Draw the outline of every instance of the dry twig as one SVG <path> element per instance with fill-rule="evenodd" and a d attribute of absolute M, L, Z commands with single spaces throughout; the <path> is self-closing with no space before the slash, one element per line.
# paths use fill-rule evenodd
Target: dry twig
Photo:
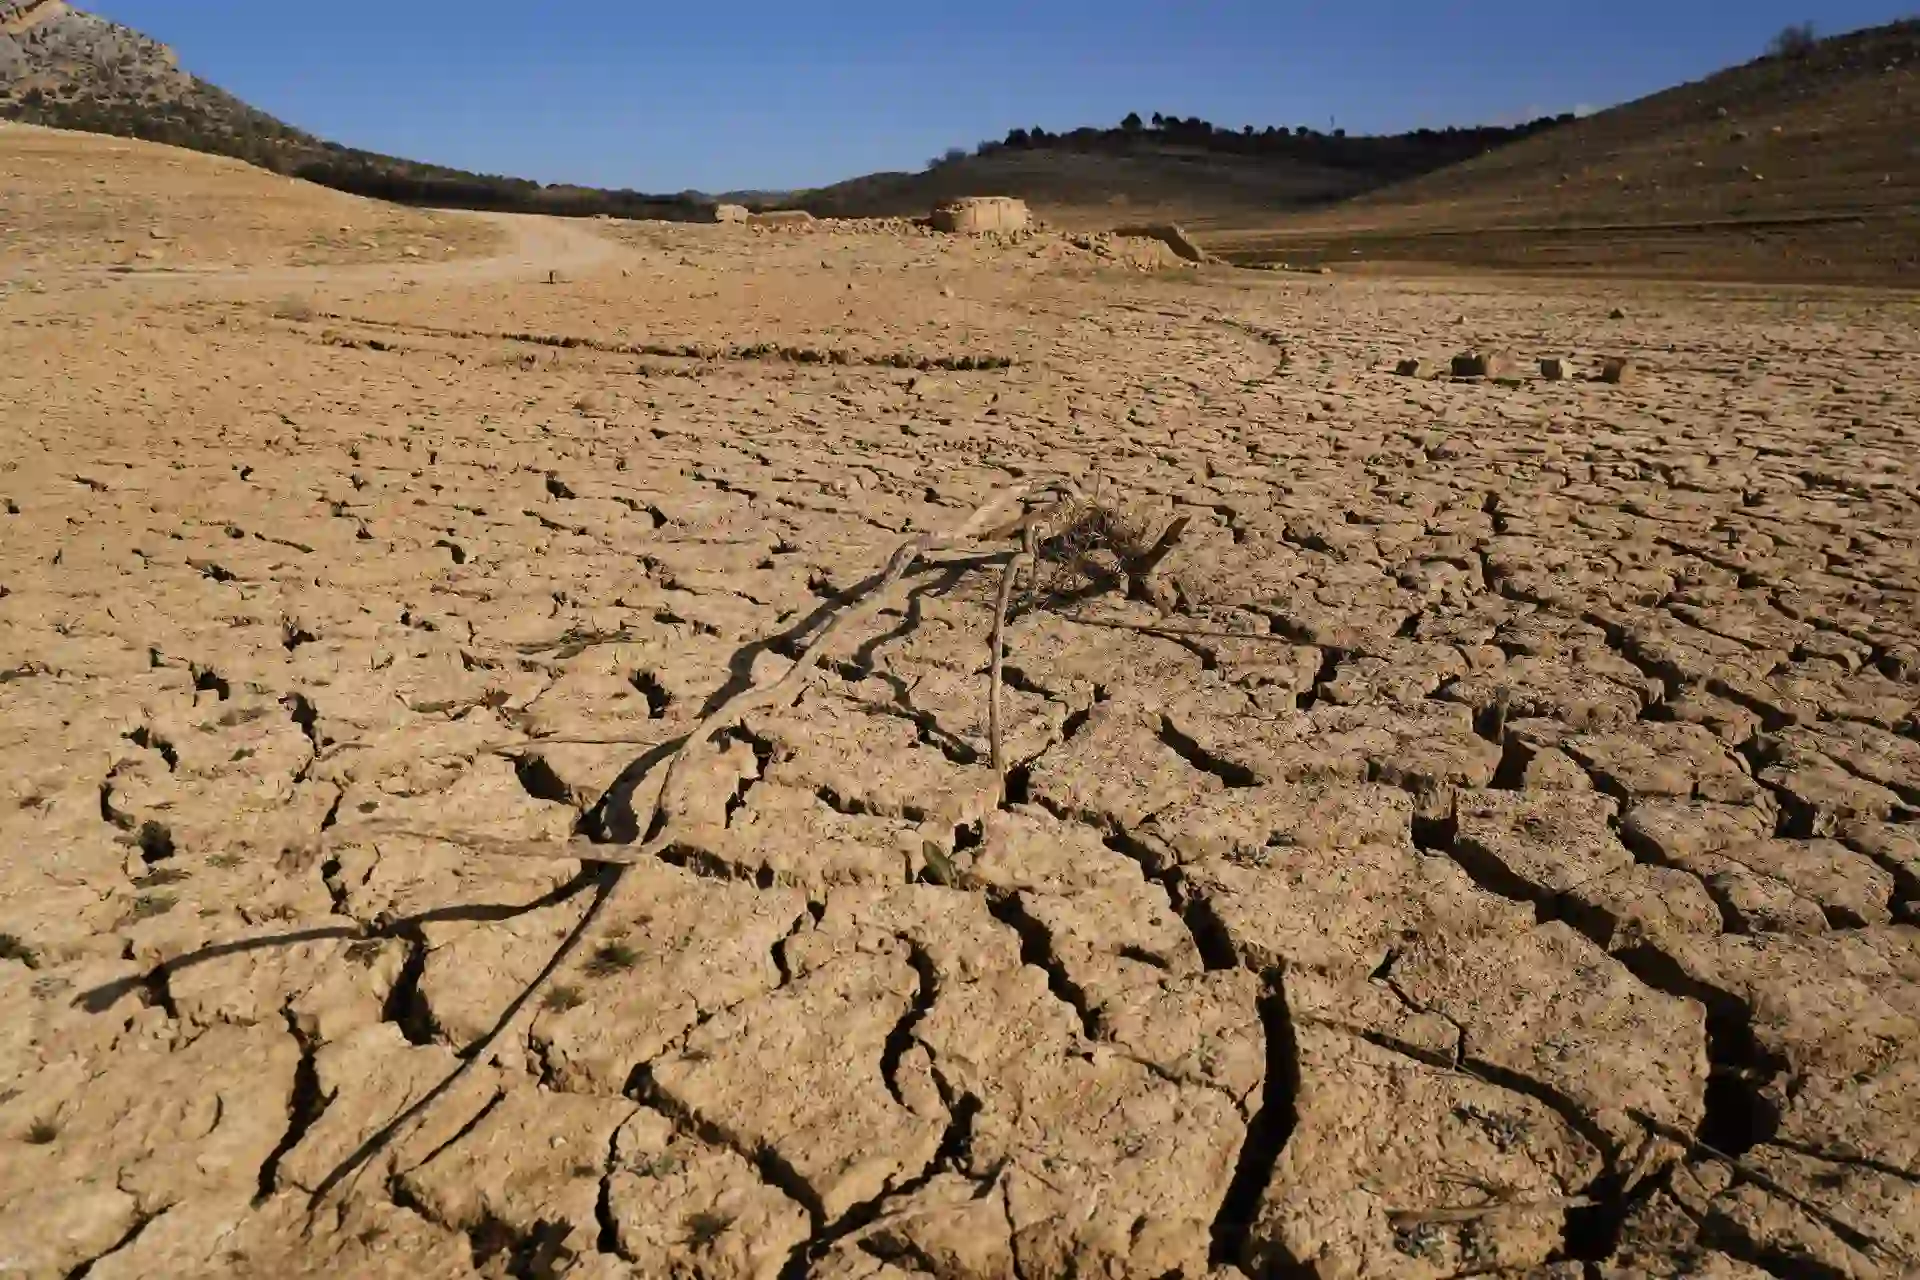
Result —
<path fill-rule="evenodd" d="M 1396 1209 L 1385 1211 L 1390 1226 L 1400 1229 L 1431 1223 L 1454 1224 L 1476 1221 L 1495 1215 L 1555 1211 L 1593 1206 L 1596 1202 L 1588 1196 L 1549 1197 L 1529 1201 L 1496 1197 L 1483 1204 L 1470 1206 L 1442 1206 L 1424 1209 Z"/>
<path fill-rule="evenodd" d="M 996 801 L 1002 804 L 1006 797 L 1007 765 L 1005 751 L 1002 707 L 1003 667 L 1007 615 L 1018 575 L 1031 562 L 1028 552 L 1024 550 L 1008 558 L 1001 575 L 990 642 L 989 687 L 988 708 L 991 764 L 996 777 Z"/>
<path fill-rule="evenodd" d="M 1100 619 L 1076 613 L 1064 613 L 1058 616 L 1069 622 L 1095 627 L 1136 632 L 1145 634 L 1194 639 L 1233 640 L 1294 646 L 1297 642 L 1287 637 L 1270 633 L 1250 633 L 1211 629 L 1176 627 L 1153 623 L 1140 623 L 1114 619 Z"/>
<path fill-rule="evenodd" d="M 459 1065 L 430 1090 L 362 1144 L 323 1180 L 309 1199 L 315 1211 L 328 1195 L 400 1136 L 485 1057 L 491 1047 L 582 942 L 617 887 L 626 866 L 656 857 L 679 837 L 665 808 L 693 754 L 755 709 L 798 697 L 833 639 L 855 620 L 868 615 L 920 557 L 941 549 L 1018 536 L 1024 539 L 1063 505 L 1079 496 L 1071 482 L 1057 481 L 996 494 L 949 533 L 925 532 L 899 545 L 874 583 L 858 593 L 807 642 L 798 659 L 777 681 L 743 690 L 698 722 L 666 760 L 666 773 L 642 832 L 658 830 L 637 847 L 619 848 L 576 842 L 550 850 L 546 856 L 577 858 L 600 868 L 594 899 L 536 976 L 518 993 L 497 1023 L 463 1051 Z M 408 835 L 440 839 L 510 856 L 530 856 L 531 846 L 463 833 L 430 833 L 410 829 Z M 1012 507 L 1027 504 L 1044 494 L 1055 500 L 1004 525 L 997 525 Z"/>
<path fill-rule="evenodd" d="M 584 863 L 614 866 L 631 866 L 650 860 L 654 855 L 640 847 L 600 844 L 578 838 L 562 843 L 546 840 L 500 838 L 476 832 L 440 830 L 411 826 L 402 822 L 371 819 L 338 825 L 329 832 L 330 836 L 349 841 L 372 836 L 396 836 L 455 845 L 483 856 L 511 859 L 554 861 L 578 860 Z"/>

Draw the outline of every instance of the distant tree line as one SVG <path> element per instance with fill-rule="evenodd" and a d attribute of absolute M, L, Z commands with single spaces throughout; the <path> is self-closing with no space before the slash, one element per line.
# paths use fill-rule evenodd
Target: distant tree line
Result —
<path fill-rule="evenodd" d="M 1354 136 L 1337 127 L 1323 133 L 1308 126 L 1226 129 L 1198 117 L 1182 117 L 1156 112 L 1144 120 L 1137 112 L 1128 114 L 1117 128 L 1083 127 L 1055 133 L 1040 127 L 1011 129 L 1004 138 L 981 142 L 971 154 L 988 155 L 1002 150 L 1039 149 L 1122 152 L 1142 145 L 1179 146 L 1219 153 L 1260 157 L 1283 157 L 1329 168 L 1367 171 L 1390 181 L 1443 167 L 1575 120 L 1573 113 L 1545 116 L 1517 125 L 1417 130 L 1395 135 Z M 928 165 L 933 169 L 966 159 L 970 153 L 955 147 Z"/>
<path fill-rule="evenodd" d="M 360 196 L 413 206 L 580 216 L 607 216 L 681 221 L 710 220 L 714 203 L 698 193 L 651 195 L 633 191 L 543 184 L 531 180 L 472 172 L 392 157 L 327 142 L 288 125 L 211 86 L 199 83 L 189 95 L 158 102 L 95 94 L 51 95 L 35 88 L 15 98 L 0 97 L 0 116 L 42 125 L 123 136 L 236 158 L 261 168 Z"/>

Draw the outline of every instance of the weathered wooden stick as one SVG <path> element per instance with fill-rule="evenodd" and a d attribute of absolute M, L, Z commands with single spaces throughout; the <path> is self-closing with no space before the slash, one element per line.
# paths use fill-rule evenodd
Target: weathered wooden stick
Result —
<path fill-rule="evenodd" d="M 427 829 L 378 819 L 339 824 L 328 833 L 331 838 L 350 841 L 365 837 L 394 836 L 455 845 L 484 856 L 510 859 L 556 861 L 577 860 L 582 862 L 622 866 L 634 865 L 652 858 L 635 847 L 599 844 L 578 838 L 563 842 L 501 838 L 477 832 Z"/>
<path fill-rule="evenodd" d="M 869 614 L 919 557 L 937 549 L 975 542 L 1011 508 L 1042 492 L 1074 492 L 1070 482 L 1056 482 L 997 493 L 948 534 L 926 532 L 897 547 L 879 578 L 838 613 L 807 643 L 798 660 L 776 681 L 742 691 L 701 720 L 683 739 L 667 763 L 666 775 L 641 831 L 661 825 L 659 833 L 634 849 L 570 843 L 555 852 L 601 867 L 593 900 L 535 977 L 516 996 L 501 1019 L 462 1052 L 460 1063 L 423 1097 L 405 1109 L 325 1177 L 309 1199 L 312 1209 L 412 1126 L 484 1057 L 520 1011 L 526 1008 L 584 939 L 616 890 L 626 867 L 653 857 L 671 845 L 678 834 L 664 810 L 690 755 L 756 708 L 799 695 L 832 640 L 854 620 Z M 495 851 L 513 850 L 512 856 L 527 856 L 527 847 L 516 842 L 487 840 Z M 459 833 L 410 833 L 466 845 L 473 838 Z M 1026 524 L 1016 521 L 1012 532 L 1022 532 Z"/>
<path fill-rule="evenodd" d="M 1550 1211 L 1589 1207 L 1596 1203 L 1591 1197 L 1571 1196 L 1528 1201 L 1496 1199 L 1477 1206 L 1438 1207 L 1425 1209 L 1389 1209 L 1386 1213 L 1389 1224 L 1397 1229 L 1429 1223 L 1465 1223 L 1500 1214 Z"/>
<path fill-rule="evenodd" d="M 1147 551 L 1127 561 L 1125 568 L 1130 577 L 1143 580 L 1149 577 L 1176 547 L 1190 522 L 1190 517 L 1181 516 L 1171 522 Z"/>
<path fill-rule="evenodd" d="M 1001 573 L 991 637 L 988 708 L 991 764 L 995 774 L 997 803 L 1005 803 L 1007 768 L 1005 749 L 1002 707 L 1003 691 L 1003 671 L 1006 620 L 1015 585 L 1022 569 L 1030 560 L 1025 550 L 1010 556 Z"/>
<path fill-rule="evenodd" d="M 1263 643 L 1283 644 L 1291 646 L 1297 643 L 1287 637 L 1268 633 L 1247 633 L 1216 630 L 1173 627 L 1161 624 L 1128 622 L 1123 620 L 1095 618 L 1076 613 L 1065 613 L 1058 615 L 1066 621 L 1089 626 L 1173 637 L 1198 639 L 1235 640 Z"/>

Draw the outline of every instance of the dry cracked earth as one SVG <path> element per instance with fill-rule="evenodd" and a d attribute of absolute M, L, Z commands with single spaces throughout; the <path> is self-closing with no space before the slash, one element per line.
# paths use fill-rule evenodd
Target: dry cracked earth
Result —
<path fill-rule="evenodd" d="M 109 277 L 50 267 L 0 298 L 1 497 L 0 1274 L 23 1277 L 300 1276 L 1043 1280 L 1048 1277 L 1899 1276 L 1920 1256 L 1920 373 L 1915 303 L 1895 297 L 1123 270 L 1057 238 L 976 243 L 879 230 L 600 226 L 543 234 L 617 241 L 592 269 L 494 280 L 436 264 L 402 280 Z M 1068 475 L 1150 522 L 1191 521 L 1149 592 L 1017 590 L 1006 637 L 1008 790 L 987 763 L 988 638 L 1005 543 L 932 554 L 835 644 L 804 696 L 731 725 L 663 795 L 663 762 L 707 709 L 780 673 L 912 532 L 954 525 L 993 492 Z M 1623 382 L 1396 378 L 1395 363 L 1479 346 L 1636 363 Z M 663 828 L 668 847 L 630 866 L 597 862 Z"/>

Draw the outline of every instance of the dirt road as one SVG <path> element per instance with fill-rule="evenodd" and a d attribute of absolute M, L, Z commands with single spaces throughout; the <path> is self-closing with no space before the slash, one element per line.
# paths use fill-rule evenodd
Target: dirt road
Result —
<path fill-rule="evenodd" d="M 92 277 L 111 276 L 145 284 L 216 285 L 271 289 L 314 287 L 375 291 L 406 285 L 450 286 L 484 284 L 517 279 L 546 279 L 549 273 L 580 274 L 600 269 L 617 259 L 632 257 L 631 251 L 606 237 L 598 220 L 448 210 L 437 216 L 480 223 L 501 233 L 503 245 L 486 255 L 437 260 L 424 258 L 372 263 L 277 266 L 204 264 L 70 268 L 67 275 Z"/>

